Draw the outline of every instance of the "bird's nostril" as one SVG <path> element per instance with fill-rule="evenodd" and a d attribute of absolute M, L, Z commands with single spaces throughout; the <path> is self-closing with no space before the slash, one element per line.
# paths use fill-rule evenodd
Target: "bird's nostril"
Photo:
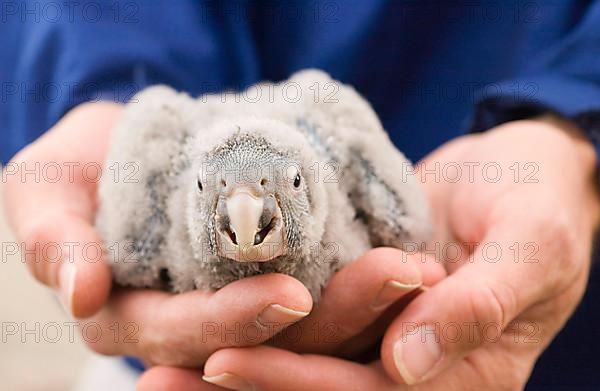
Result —
<path fill-rule="evenodd" d="M 262 186 L 265 186 L 267 184 L 267 180 L 266 178 L 262 178 L 260 182 L 261 187 Z"/>
<path fill-rule="evenodd" d="M 227 182 L 223 179 L 222 178 L 221 183 L 222 187 L 227 187 Z"/>

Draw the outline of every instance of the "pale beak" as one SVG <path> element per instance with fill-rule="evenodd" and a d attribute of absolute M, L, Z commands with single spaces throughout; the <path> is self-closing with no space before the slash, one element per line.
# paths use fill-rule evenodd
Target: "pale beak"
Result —
<path fill-rule="evenodd" d="M 246 248 L 253 246 L 254 240 L 259 222 L 261 216 L 263 212 L 263 204 L 264 202 L 262 198 L 256 198 L 248 192 L 240 191 L 231 196 L 226 202 L 227 211 L 230 221 L 230 229 L 235 235 L 239 247 Z"/>
<path fill-rule="evenodd" d="M 218 209 L 217 218 L 220 224 L 218 246 L 218 255 L 240 262 L 264 262 L 286 253 L 284 236 L 283 223 L 279 206 L 272 196 L 265 197 L 257 195 L 249 189 L 241 187 L 234 190 L 224 201 L 224 205 Z"/>

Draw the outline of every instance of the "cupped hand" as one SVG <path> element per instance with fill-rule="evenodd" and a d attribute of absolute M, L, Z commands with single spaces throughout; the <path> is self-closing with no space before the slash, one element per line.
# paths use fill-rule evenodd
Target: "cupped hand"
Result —
<path fill-rule="evenodd" d="M 100 175 L 116 175 L 107 168 L 102 168 L 112 129 L 122 113 L 122 105 L 99 102 L 85 104 L 73 110 L 43 136 L 20 152 L 5 168 L 5 207 L 9 221 L 22 248 L 28 267 L 36 279 L 58 291 L 66 309 L 79 320 L 83 339 L 97 352 L 113 355 L 130 355 L 138 357 L 148 364 L 195 366 L 202 364 L 211 353 L 223 347 L 253 345 L 263 342 L 288 325 L 306 316 L 313 306 L 310 294 L 298 280 L 282 275 L 265 275 L 238 281 L 215 293 L 198 291 L 175 295 L 157 291 L 116 289 L 111 296 L 111 272 L 103 254 L 102 242 L 93 225 L 97 204 L 96 191 Z"/>
<path fill-rule="evenodd" d="M 92 226 L 97 202 L 96 195 L 97 182 L 102 174 L 102 164 L 107 151 L 111 129 L 122 114 L 122 105 L 99 102 L 80 105 L 71 111 L 59 122 L 37 140 L 20 151 L 5 167 L 4 205 L 8 221 L 14 232 L 30 271 L 37 280 L 58 290 L 66 309 L 78 318 L 94 314 L 107 300 L 111 286 L 111 276 L 109 266 L 100 260 L 100 238 Z"/>
<path fill-rule="evenodd" d="M 526 383 L 535 361 L 573 312 L 585 289 L 589 271 L 593 233 L 598 221 L 598 197 L 596 187 L 596 158 L 592 146 L 570 124 L 554 118 L 544 118 L 539 120 L 517 121 L 500 126 L 483 134 L 465 136 L 441 147 L 422 162 L 419 175 L 423 178 L 434 211 L 438 235 L 426 251 L 446 261 L 449 276 L 420 295 L 405 308 L 386 330 L 381 350 L 381 359 L 366 365 L 328 356 L 299 354 L 268 346 L 224 349 L 212 354 L 203 369 L 206 381 L 232 389 L 391 389 L 520 389 Z M 191 375 L 183 370 L 158 368 L 144 374 L 141 385 L 151 384 L 157 375 L 170 371 L 170 379 Z M 205 384 L 197 376 L 190 389 L 205 389 Z M 462 173 L 456 176 L 456 167 L 461 167 Z"/>
<path fill-rule="evenodd" d="M 288 355 L 299 356 L 289 351 L 317 353 L 346 357 L 355 357 L 369 352 L 374 345 L 379 342 L 386 328 L 398 312 L 417 296 L 443 278 L 445 274 L 443 267 L 435 259 L 417 257 L 392 248 L 378 248 L 368 252 L 351 264 L 346 266 L 334 275 L 324 291 L 320 302 L 307 317 L 281 331 L 265 343 L 278 348 L 261 347 L 261 351 L 277 351 L 283 353 L 282 359 Z M 185 383 L 187 389 L 209 390 L 214 389 L 209 381 L 222 386 L 241 387 L 245 383 L 228 374 L 212 379 L 202 380 L 202 371 L 164 366 L 155 366 L 144 373 L 137 390 L 144 391 L 178 389 Z M 220 292 L 244 281 L 240 280 L 223 288 Z M 273 363 L 265 363 L 265 369 L 274 369 Z M 284 387 L 293 388 L 294 381 Z M 275 388 L 281 388 L 284 383 L 280 382 Z M 250 353 L 245 359 L 251 359 Z M 289 364 L 279 363 L 285 367 Z M 255 370 L 248 367 L 249 371 Z"/>

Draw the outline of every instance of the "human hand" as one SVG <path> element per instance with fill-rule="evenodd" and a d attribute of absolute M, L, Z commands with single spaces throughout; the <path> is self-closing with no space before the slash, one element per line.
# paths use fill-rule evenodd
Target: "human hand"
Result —
<path fill-rule="evenodd" d="M 353 263 L 348 265 L 334 275 L 324 291 L 318 306 L 304 319 L 290 326 L 265 343 L 276 347 L 287 354 L 288 350 L 351 357 L 360 355 L 380 341 L 387 326 L 401 309 L 425 288 L 433 285 L 446 276 L 443 267 L 434 259 L 429 259 L 423 263 L 421 257 L 411 256 L 394 248 L 378 248 L 369 251 Z M 184 383 L 186 389 L 212 390 L 213 386 L 201 379 L 202 371 L 162 366 L 156 366 L 146 371 L 137 387 L 138 391 L 146 391 L 170 389 L 180 389 Z M 236 384 L 237 380 L 227 376 L 222 379 L 208 379 L 224 386 Z M 229 285 L 222 289 L 228 289 Z"/>
<path fill-rule="evenodd" d="M 593 232 L 598 220 L 598 202 L 595 184 L 595 154 L 591 145 L 566 123 L 553 119 L 509 122 L 484 134 L 465 136 L 441 147 L 424 160 L 421 170 L 457 164 L 464 169 L 473 163 L 483 166 L 490 161 L 504 170 L 497 182 L 486 175 L 463 175 L 456 181 L 425 176 L 425 186 L 434 210 L 440 248 L 459 245 L 460 252 L 436 251 L 446 263 L 449 276 L 411 302 L 387 329 L 382 345 L 381 359 L 366 365 L 326 356 L 302 355 L 268 346 L 220 350 L 209 358 L 203 370 L 208 380 L 234 390 L 249 386 L 261 389 L 293 389 L 316 388 L 339 389 L 518 389 L 523 387 L 538 356 L 568 319 L 584 292 L 588 275 Z M 142 384 L 149 384 L 160 375 L 169 372 L 169 380 L 191 375 L 180 369 L 156 368 L 143 376 Z M 525 182 L 523 175 L 534 171 L 522 171 L 529 161 L 536 173 Z M 205 389 L 205 384 L 196 377 L 190 389 Z M 514 162 L 521 175 L 515 180 Z"/>
<path fill-rule="evenodd" d="M 102 102 L 84 104 L 74 109 L 37 140 L 20 151 L 4 168 L 4 205 L 8 221 L 19 243 L 23 243 L 22 253 L 30 271 L 37 280 L 59 291 L 61 299 L 66 309 L 77 317 L 86 317 L 96 312 L 106 302 L 111 286 L 111 274 L 107 264 L 96 260 L 100 239 L 93 227 L 93 218 L 96 205 L 96 185 L 99 178 L 99 171 L 107 151 L 110 131 L 121 115 L 122 107 L 117 104 Z"/>
<path fill-rule="evenodd" d="M 125 354 L 139 357 L 148 364 L 181 365 L 200 365 L 214 350 L 229 346 L 243 346 L 260 343 L 289 324 L 307 315 L 312 305 L 310 294 L 299 281 L 283 275 L 264 275 L 236 282 L 215 293 L 199 291 L 176 295 L 155 291 L 118 289 L 109 297 L 111 286 L 110 268 L 102 257 L 101 240 L 93 225 L 97 202 L 96 193 L 99 176 L 98 169 L 103 166 L 111 130 L 121 114 L 123 106 L 111 103 L 89 103 L 74 109 L 42 137 L 21 151 L 6 168 L 5 205 L 8 218 L 19 242 L 25 242 L 25 259 L 30 271 L 41 282 L 59 291 L 66 309 L 80 320 L 82 332 L 87 329 L 95 334 L 83 339 L 97 352 L 115 355 Z"/>

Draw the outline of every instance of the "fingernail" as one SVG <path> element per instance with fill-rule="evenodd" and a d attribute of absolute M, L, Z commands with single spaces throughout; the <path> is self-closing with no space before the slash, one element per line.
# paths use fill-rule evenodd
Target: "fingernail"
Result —
<path fill-rule="evenodd" d="M 254 390 L 254 386 L 242 378 L 236 375 L 226 372 L 221 374 L 213 376 L 203 376 L 203 380 L 210 383 L 226 388 L 239 391 L 249 391 Z"/>
<path fill-rule="evenodd" d="M 258 316 L 257 320 L 260 325 L 265 326 L 271 324 L 288 324 L 296 321 L 307 316 L 310 313 L 301 311 L 294 310 L 277 304 L 271 304 L 264 309 Z"/>
<path fill-rule="evenodd" d="M 437 334 L 431 332 L 431 327 L 428 331 L 427 326 L 421 326 L 415 331 L 408 335 L 403 336 L 400 340 L 395 343 L 393 352 L 395 364 L 401 376 L 408 385 L 415 384 L 424 380 L 428 374 L 442 358 L 442 350 L 438 340 Z"/>
<path fill-rule="evenodd" d="M 62 304 L 65 309 L 69 314 L 73 314 L 73 298 L 75 286 L 76 272 L 76 268 L 74 263 L 66 259 L 61 262 L 59 273 L 59 292 Z"/>
<path fill-rule="evenodd" d="M 394 280 L 391 280 L 386 282 L 379 292 L 375 299 L 371 304 L 371 308 L 375 310 L 380 310 L 387 307 L 404 295 L 420 287 L 421 287 L 422 283 L 405 284 Z"/>

